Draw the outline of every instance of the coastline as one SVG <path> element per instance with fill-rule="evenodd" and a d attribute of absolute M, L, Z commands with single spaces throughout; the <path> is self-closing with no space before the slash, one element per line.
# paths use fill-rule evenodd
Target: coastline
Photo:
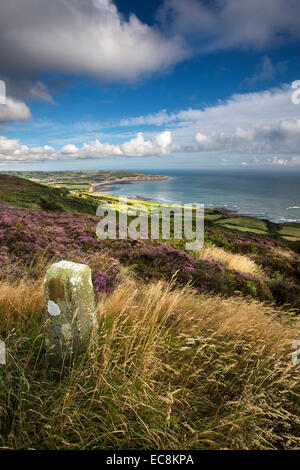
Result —
<path fill-rule="evenodd" d="M 147 175 L 143 176 L 138 176 L 130 177 L 118 178 L 111 180 L 104 180 L 103 182 L 99 183 L 90 183 L 89 193 L 98 193 L 97 189 L 113 185 L 114 184 L 130 184 L 135 182 L 156 181 L 166 180 L 170 178 L 166 175 Z"/>
<path fill-rule="evenodd" d="M 300 222 L 275 222 L 266 218 L 241 212 L 235 209 L 229 209 L 226 207 L 217 206 L 213 207 L 206 207 L 204 208 L 207 213 L 208 219 L 213 214 L 219 214 L 219 215 L 229 219 L 240 219 L 258 221 L 265 223 L 267 227 L 282 227 L 286 226 L 293 227 L 300 229 Z M 155 204 L 167 205 L 170 204 L 160 201 L 154 201 L 151 199 L 138 195 L 134 197 L 127 197 L 128 201 Z M 107 193 L 104 188 L 102 195 L 101 192 L 93 192 L 92 195 L 97 196 L 113 197 L 114 198 L 118 197 L 118 196 Z M 178 203 L 175 205 L 184 206 L 183 204 Z M 108 192 L 110 190 L 107 188 Z M 119 196 L 121 198 L 124 196 Z"/>
<path fill-rule="evenodd" d="M 207 171 L 191 172 L 171 171 L 163 170 L 163 174 L 168 175 L 168 181 L 156 184 L 150 182 L 146 184 L 129 186 L 113 185 L 100 186 L 97 191 L 116 196 L 124 196 L 131 198 L 164 204 L 175 204 L 180 205 L 189 204 L 204 203 L 206 209 L 224 211 L 228 216 L 239 217 L 250 217 L 260 220 L 265 220 L 278 224 L 300 224 L 299 202 L 298 188 L 295 184 L 296 175 L 291 179 L 288 175 L 278 182 L 277 174 L 266 177 L 257 176 L 255 172 L 250 174 L 224 174 L 220 172 Z M 273 180 L 279 186 L 281 197 L 273 197 L 274 187 L 270 184 Z M 264 205 L 264 196 L 266 200 Z M 255 186 L 256 190 L 252 191 Z"/>

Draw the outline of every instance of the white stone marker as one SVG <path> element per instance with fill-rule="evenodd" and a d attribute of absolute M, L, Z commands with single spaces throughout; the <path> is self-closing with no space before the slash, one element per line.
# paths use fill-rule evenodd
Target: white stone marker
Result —
<path fill-rule="evenodd" d="M 89 344 L 92 334 L 97 329 L 97 319 L 95 310 L 94 293 L 91 277 L 91 270 L 87 265 L 83 264 L 74 263 L 67 261 L 61 261 L 52 265 L 47 271 L 44 283 L 46 302 L 46 350 L 47 358 L 54 362 L 60 362 L 74 358 L 77 354 L 85 351 Z"/>

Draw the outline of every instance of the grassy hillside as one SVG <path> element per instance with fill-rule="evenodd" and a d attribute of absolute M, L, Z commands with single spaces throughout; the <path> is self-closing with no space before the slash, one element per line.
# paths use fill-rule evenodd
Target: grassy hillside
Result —
<path fill-rule="evenodd" d="M 291 449 L 300 447 L 299 368 L 291 363 L 292 342 L 300 337 L 300 264 L 296 241 L 286 237 L 297 237 L 297 225 L 278 225 L 252 218 L 236 217 L 217 211 L 206 211 L 205 247 L 196 252 L 186 252 L 182 241 L 157 242 L 125 240 L 98 241 L 96 233 L 96 208 L 100 201 L 115 203 L 116 198 L 106 195 L 96 197 L 48 187 L 26 180 L 0 175 L 0 335 L 7 347 L 7 366 L 0 366 L 0 448 L 72 449 Z M 91 267 L 99 321 L 99 334 L 89 351 L 73 365 L 56 369 L 45 362 L 43 280 L 49 264 L 62 259 L 86 263 Z"/>
<path fill-rule="evenodd" d="M 76 191 L 80 193 L 88 192 L 93 186 L 105 184 L 112 184 L 116 181 L 126 182 L 136 179 L 141 180 L 146 179 L 167 178 L 164 176 L 151 175 L 140 172 L 128 171 L 17 171 L 15 172 L 7 172 L 11 176 L 26 179 L 52 187 Z"/>
<path fill-rule="evenodd" d="M 93 215 L 96 213 L 97 203 L 92 197 L 87 195 L 83 197 L 79 195 L 75 195 L 63 188 L 53 188 L 25 179 L 9 175 L 0 174 L 0 201 L 14 204 L 20 207 L 31 208 L 37 208 L 49 210 L 66 211 L 71 211 L 77 213 L 85 213 Z"/>

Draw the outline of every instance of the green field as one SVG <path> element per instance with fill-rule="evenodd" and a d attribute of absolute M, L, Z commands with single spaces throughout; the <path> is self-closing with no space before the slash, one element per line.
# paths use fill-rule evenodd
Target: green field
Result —
<path fill-rule="evenodd" d="M 267 227 L 265 221 L 258 219 L 251 218 L 245 217 L 236 217 L 232 218 L 227 218 L 223 220 L 218 221 L 218 223 L 223 224 L 226 226 L 231 226 L 232 228 L 236 228 L 235 227 L 239 230 L 246 229 L 250 229 L 250 231 L 268 232 L 267 231 Z"/>
<path fill-rule="evenodd" d="M 284 225 L 280 230 L 279 232 L 282 237 L 283 238 L 289 241 L 299 241 L 300 239 L 300 229 L 299 225 L 295 224 L 284 224 Z"/>

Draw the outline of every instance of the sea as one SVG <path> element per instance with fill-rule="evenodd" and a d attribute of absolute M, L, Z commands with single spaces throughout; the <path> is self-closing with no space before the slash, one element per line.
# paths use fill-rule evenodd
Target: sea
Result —
<path fill-rule="evenodd" d="M 138 198 L 170 204 L 204 204 L 205 208 L 209 209 L 221 207 L 242 214 L 270 220 L 277 223 L 290 222 L 300 222 L 300 170 L 283 169 L 282 171 L 276 170 L 231 170 L 227 169 L 209 170 L 174 170 L 153 170 L 149 171 L 141 170 L 145 173 L 168 175 L 168 180 L 137 182 L 126 184 L 115 184 L 104 189 L 110 194 Z"/>

